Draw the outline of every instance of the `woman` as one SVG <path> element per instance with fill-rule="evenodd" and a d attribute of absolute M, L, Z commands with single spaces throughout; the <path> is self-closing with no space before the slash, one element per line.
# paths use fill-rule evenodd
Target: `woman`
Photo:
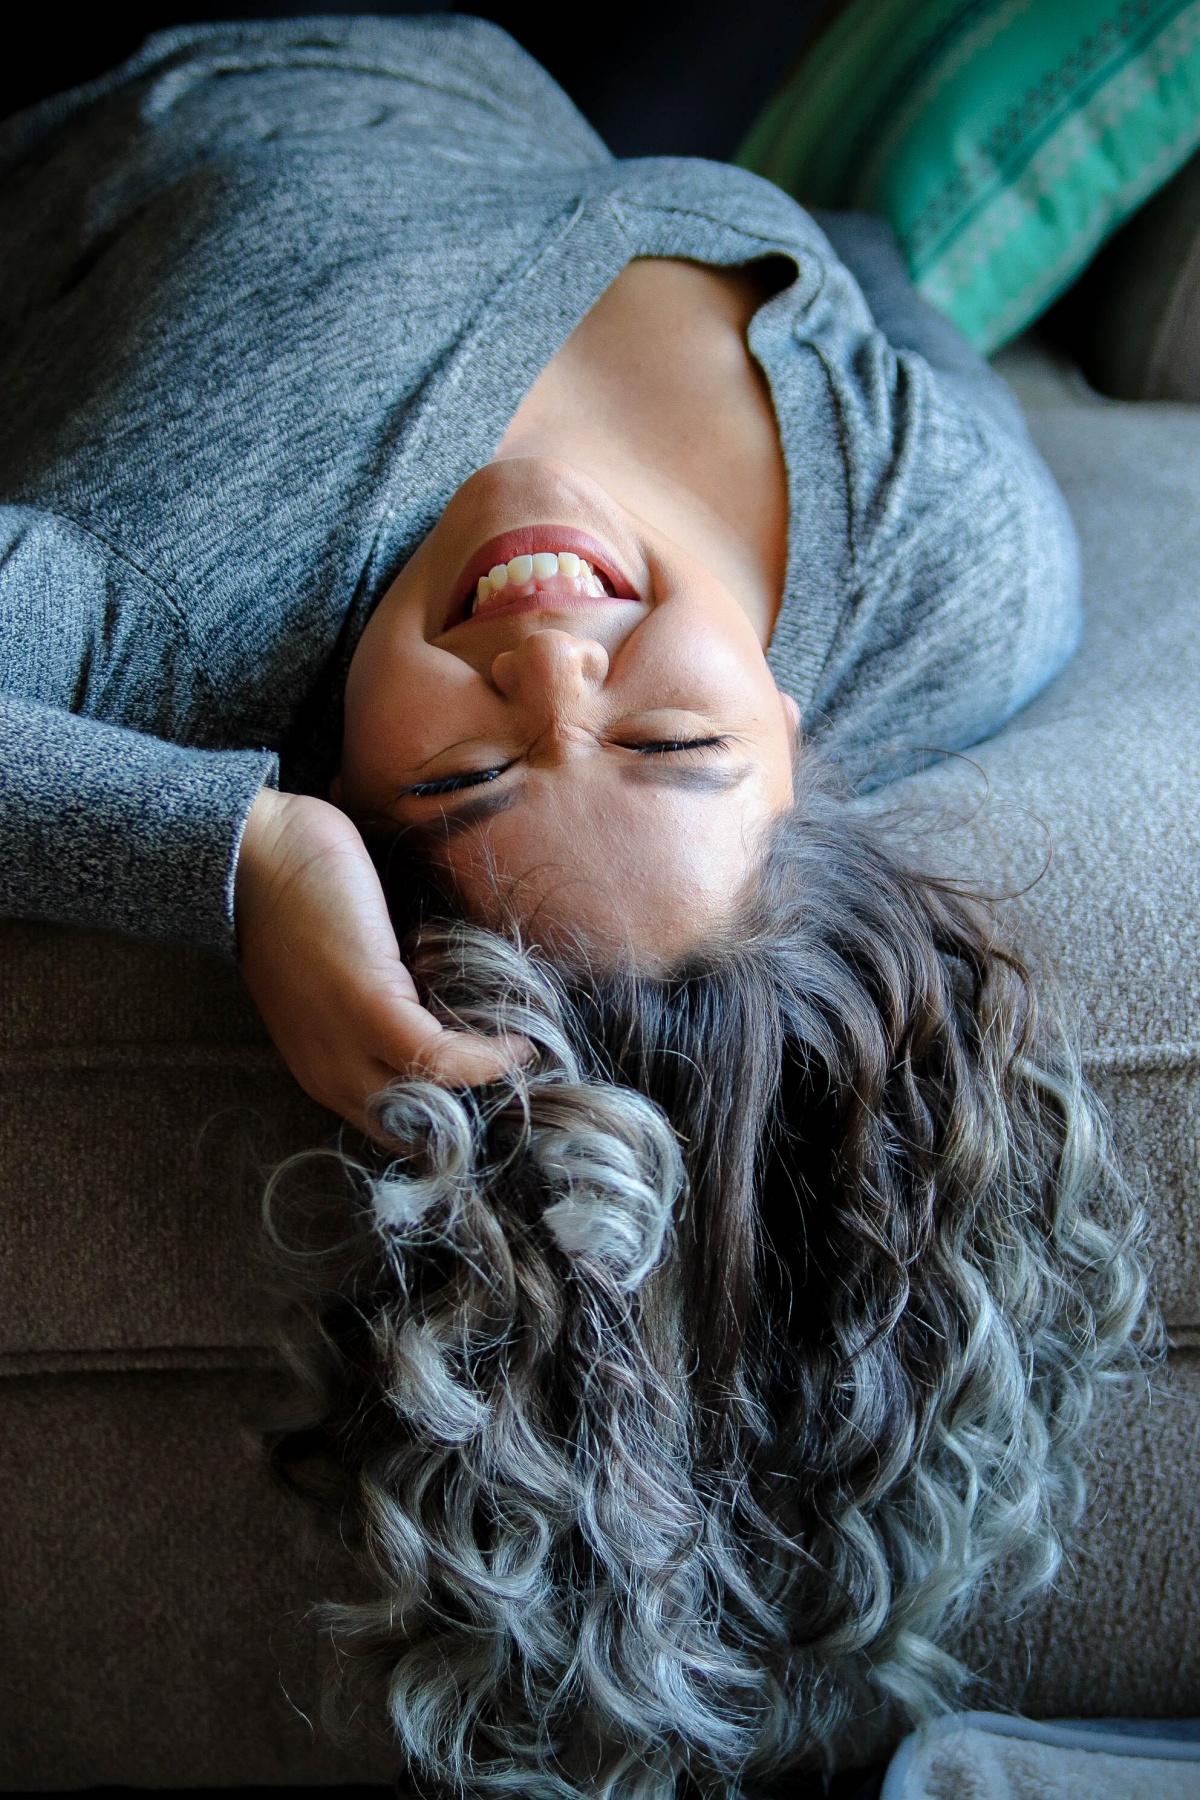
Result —
<path fill-rule="evenodd" d="M 954 1678 L 930 1633 L 998 1557 L 1053 1567 L 1052 1501 L 1070 1486 L 1069 1445 L 1095 1376 L 1118 1359 L 1141 1303 L 1115 1176 L 1069 1053 L 979 908 L 891 858 L 820 773 L 869 786 L 991 732 L 1061 667 L 1078 635 L 1076 551 L 1064 508 L 1003 386 L 912 296 L 887 242 L 863 220 L 825 223 L 742 171 L 685 161 L 614 164 L 552 82 L 497 31 L 442 18 L 201 28 L 162 35 L 116 74 L 7 126 L 0 217 L 5 249 L 0 808 L 4 911 L 233 948 L 274 1039 L 307 1089 L 401 1155 L 367 1178 L 366 1236 L 321 1265 L 319 1426 L 336 1450 L 386 1598 L 349 1622 L 387 1667 L 392 1715 L 414 1779 L 561 1791 L 665 1788 L 684 1770 L 728 1787 L 828 1746 L 862 1708 L 924 1707 Z M 419 990 L 397 945 L 419 923 Z"/>

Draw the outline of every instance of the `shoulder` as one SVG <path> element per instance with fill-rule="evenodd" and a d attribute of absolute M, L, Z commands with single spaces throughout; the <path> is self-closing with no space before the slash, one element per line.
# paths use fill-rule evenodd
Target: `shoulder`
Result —
<path fill-rule="evenodd" d="M 154 581 L 84 525 L 42 507 L 0 504 L 0 689 L 9 694 L 71 712 L 106 719 L 150 731 L 164 729 L 165 694 L 187 714 L 207 697 L 196 689 L 200 679 L 184 619 L 168 594 Z"/>
<path fill-rule="evenodd" d="M 879 503 L 876 527 L 863 529 L 854 560 L 851 590 L 813 698 L 812 721 L 828 747 L 859 779 L 874 783 L 981 741 L 995 732 L 1061 669 L 1077 646 L 1081 625 L 1079 565 L 1076 532 L 1060 492 L 1032 444 L 927 372 L 907 369 L 901 383 L 924 389 L 915 417 L 900 431 L 894 489 Z"/>
<path fill-rule="evenodd" d="M 791 322 L 799 373 L 780 372 L 782 383 L 806 384 L 807 405 L 779 409 L 792 423 L 788 470 L 796 502 L 791 517 L 809 543 L 793 543 L 788 588 L 770 659 L 779 679 L 799 699 L 811 731 L 861 780 L 887 779 L 947 751 L 963 749 L 992 733 L 1061 669 L 1079 640 L 1078 545 L 1065 503 L 1029 438 L 1015 401 L 982 364 L 937 368 L 918 350 L 897 348 L 879 328 L 849 271 L 830 263 L 810 303 L 795 308 Z M 821 517 L 806 514 L 805 493 L 822 493 Z"/>
<path fill-rule="evenodd" d="M 816 258 L 832 258 L 832 249 L 810 214 L 777 185 L 735 165 L 688 157 L 648 157 L 615 163 L 605 184 L 614 204 L 631 210 L 640 207 L 665 215 L 696 216 L 720 227 L 734 227 L 750 239 L 760 239 L 767 254 L 772 250 Z"/>

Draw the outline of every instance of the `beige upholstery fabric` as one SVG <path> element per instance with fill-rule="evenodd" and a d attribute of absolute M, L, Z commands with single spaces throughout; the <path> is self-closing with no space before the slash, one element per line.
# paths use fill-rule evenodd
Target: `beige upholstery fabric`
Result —
<path fill-rule="evenodd" d="M 1084 537 L 1088 627 L 1083 649 L 1062 677 L 995 740 L 890 792 L 889 805 L 917 804 L 929 859 L 985 876 L 1002 892 L 1032 884 L 1015 909 L 1036 959 L 1055 973 L 1079 1017 L 1090 1073 L 1110 1106 L 1134 1172 L 1143 1167 L 1162 1304 L 1169 1323 L 1187 1340 L 1200 1324 L 1200 810 L 1195 791 L 1200 749 L 1200 409 L 1087 403 L 1030 412 L 1036 436 L 1062 484 Z"/>
<path fill-rule="evenodd" d="M 9 1788 L 77 1787 L 110 1782 L 207 1786 L 387 1779 L 391 1754 L 366 1744 L 340 1752 L 315 1730 L 322 1646 L 303 1615 L 317 1587 L 311 1543 L 261 1468 L 252 1424 L 275 1397 L 279 1378 L 241 1369 L 210 1367 L 200 1370 L 24 1375 L 5 1381 L 0 1399 L 0 1490 L 6 1496 L 2 1586 L 5 1614 L 0 1643 L 0 1769 Z"/>
<path fill-rule="evenodd" d="M 296 1511 L 267 1482 L 246 1421 L 270 1404 L 273 1312 L 255 1239 L 262 1170 L 283 1151 L 321 1138 L 331 1122 L 297 1094 L 262 1035 L 232 971 L 202 956 L 12 924 L 0 930 L 0 1576 L 0 1785 L 309 1783 L 386 1776 L 385 1750 L 332 1747 L 314 1721 L 316 1642 L 301 1616 L 312 1597 L 345 1590 L 346 1570 L 316 1556 Z M 990 1607 L 966 1628 L 967 1651 L 995 1682 L 986 1704 L 1018 1703 L 1039 1714 L 1200 1714 L 1200 1163 L 1198 1159 L 1200 816 L 1193 795 L 1200 739 L 1200 410 L 1094 404 L 1046 377 L 1030 386 L 1036 432 L 1079 518 L 1086 546 L 1089 635 L 1083 653 L 1059 683 L 969 764 L 956 762 L 906 783 L 900 801 L 918 801 L 928 855 L 1019 886 L 1055 847 L 1052 863 L 1017 908 L 1081 1015 L 1093 1071 L 1148 1196 L 1161 1295 L 1178 1349 L 1156 1392 L 1110 1405 L 1099 1420 L 1092 1508 L 1056 1594 L 1018 1620 Z"/>
<path fill-rule="evenodd" d="M 333 1122 L 299 1093 L 265 1039 L 234 972 L 212 959 L 85 934 L 13 925 L 0 930 L 0 1485 L 0 1784 L 8 1788 L 79 1787 L 108 1782 L 203 1785 L 388 1779 L 391 1751 L 375 1745 L 334 1746 L 318 1726 L 320 1644 L 305 1610 L 318 1593 L 345 1592 L 350 1576 L 318 1548 L 304 1520 L 266 1474 L 256 1432 L 282 1391 L 271 1348 L 277 1319 L 256 1229 L 264 1170 L 289 1149 L 321 1140 Z"/>
<path fill-rule="evenodd" d="M 1076 1011 L 1091 1078 L 1109 1107 L 1129 1171 L 1147 1207 L 1156 1286 L 1173 1345 L 1170 1366 L 1152 1394 L 1108 1407 L 1097 1427 L 1092 1503 L 1055 1594 L 1013 1622 L 988 1608 L 965 1635 L 968 1658 L 994 1680 L 993 1703 L 1017 1704 L 1037 1716 L 1196 1716 L 1200 1711 L 1200 1224 L 1200 673 L 1200 408 L 1101 402 L 1043 364 L 1010 360 L 1036 437 L 1066 493 L 1083 537 L 1088 626 L 1083 648 L 1065 675 L 992 743 L 907 783 L 887 804 L 914 807 L 916 829 L 930 860 L 989 879 L 997 892 L 1025 891 L 1013 907 L 1028 945 Z"/>
<path fill-rule="evenodd" d="M 1200 1790 L 1200 1743 L 1136 1738 L 1064 1726 L 1039 1726 L 995 1715 L 965 1714 L 932 1722 L 902 1745 L 888 1771 L 879 1800 L 1004 1800 L 1182 1800 L 1195 1800 Z"/>
<path fill-rule="evenodd" d="M 0 1066 L 5 1084 L 0 1133 L 6 1254 L 0 1262 L 0 1368 L 45 1367 L 48 1356 L 207 1351 L 270 1345 L 273 1315 L 264 1295 L 257 1229 L 263 1170 L 287 1149 L 321 1140 L 333 1122 L 299 1093 L 264 1035 L 235 972 L 211 957 L 89 934 L 17 925 L 0 929 Z"/>
<path fill-rule="evenodd" d="M 1037 1718 L 1092 1717 L 1168 1718 L 1200 1716 L 1200 1518 L 1200 1360 L 1191 1352 L 1175 1357 L 1152 1391 L 1103 1408 L 1097 1421 L 1086 1514 L 1051 1595 L 1019 1612 L 990 1602 L 961 1634 L 957 1648 L 987 1683 L 975 1697 L 975 1704 L 1017 1708 Z"/>

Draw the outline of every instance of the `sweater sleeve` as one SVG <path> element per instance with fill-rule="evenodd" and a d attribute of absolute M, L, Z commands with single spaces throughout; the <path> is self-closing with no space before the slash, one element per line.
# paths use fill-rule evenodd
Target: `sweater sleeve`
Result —
<path fill-rule="evenodd" d="M 238 847 L 250 807 L 263 784 L 276 779 L 276 758 L 266 751 L 192 749 L 170 740 L 169 695 L 196 708 L 194 660 L 179 621 L 161 592 L 77 524 L 29 507 L 0 507 L 0 916 L 84 925 L 234 952 L 233 887 Z"/>
<path fill-rule="evenodd" d="M 800 700 L 811 737 L 863 787 L 874 786 L 991 736 L 1062 668 L 1077 645 L 1080 628 L 1078 549 L 1072 521 L 1010 391 L 959 335 L 914 292 L 889 229 L 863 215 L 822 215 L 819 222 L 839 256 L 800 301 L 796 386 L 807 405 L 792 407 L 791 428 L 803 480 L 793 483 L 793 604 L 786 598 L 768 656 L 785 688 L 809 620 L 826 620 L 814 634 L 827 645 L 822 665 Z M 821 496 L 821 509 L 803 510 L 809 490 Z"/>
<path fill-rule="evenodd" d="M 895 350 L 916 352 L 946 382 L 1017 440 L 1027 440 L 1022 412 L 1013 393 L 953 324 L 915 290 L 895 234 L 883 219 L 867 213 L 816 211 L 813 215 L 833 247 L 858 284 L 880 331 Z"/>
<path fill-rule="evenodd" d="M 233 888 L 238 847 L 251 804 L 263 785 L 275 779 L 276 759 L 269 753 L 188 749 L 136 732 L 9 695 L 0 696 L 0 915 L 112 929 L 137 936 L 187 942 L 234 955 Z"/>

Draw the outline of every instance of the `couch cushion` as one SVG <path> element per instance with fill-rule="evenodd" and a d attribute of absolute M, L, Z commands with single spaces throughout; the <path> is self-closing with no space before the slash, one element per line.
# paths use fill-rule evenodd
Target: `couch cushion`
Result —
<path fill-rule="evenodd" d="M 0 1202 L 0 1372 L 85 1368 L 219 1366 L 265 1349 L 273 1337 L 275 1310 L 257 1231 L 264 1170 L 288 1151 L 326 1138 L 335 1122 L 300 1093 L 264 1034 L 235 969 L 210 956 L 65 929 L 10 924 L 0 927 Z"/>
<path fill-rule="evenodd" d="M 1114 6 L 1107 0 L 1063 0 L 1037 5 L 1001 0 L 848 0 L 806 47 L 798 66 L 752 128 L 738 158 L 811 205 L 860 209 L 885 215 L 905 250 L 916 287 L 986 351 L 1026 328 L 1086 263 L 1106 235 L 1179 167 L 1200 141 L 1200 29 L 1190 0 L 1141 0 L 1137 6 Z"/>
<path fill-rule="evenodd" d="M 1094 386 L 1109 395 L 1129 400 L 1200 401 L 1200 157 L 1194 156 L 1179 174 L 1111 240 L 1062 303 L 1055 316 L 1056 330 L 1083 366 Z"/>
<path fill-rule="evenodd" d="M 348 1742 L 333 1743 L 319 1723 L 324 1636 L 308 1609 L 316 1593 L 347 1597 L 359 1590 L 338 1545 L 322 1538 L 320 1566 L 297 1504 L 279 1495 L 256 1443 L 255 1422 L 280 1404 L 280 1377 L 259 1372 L 209 1370 L 23 1377 L 0 1382 L 0 1482 L 7 1499 L 0 1564 L 0 1790 L 81 1789 L 112 1784 L 192 1788 L 278 1785 L 301 1793 L 308 1784 L 394 1780 L 396 1751 L 359 1718 Z"/>
<path fill-rule="evenodd" d="M 1062 486 L 1082 534 L 1087 624 L 1083 648 L 1063 676 L 994 740 L 889 790 L 887 806 L 913 806 L 917 832 L 931 859 L 1009 893 L 1025 887 L 1013 908 L 1039 967 L 1054 974 L 1078 1016 L 1089 1073 L 1110 1108 L 1131 1170 L 1148 1203 L 1157 1285 L 1172 1334 L 1186 1342 L 1200 1325 L 1200 857 L 1200 508 L 1200 408 L 1071 399 L 1067 385 L 1032 383 L 1028 415 L 1035 438 Z"/>

